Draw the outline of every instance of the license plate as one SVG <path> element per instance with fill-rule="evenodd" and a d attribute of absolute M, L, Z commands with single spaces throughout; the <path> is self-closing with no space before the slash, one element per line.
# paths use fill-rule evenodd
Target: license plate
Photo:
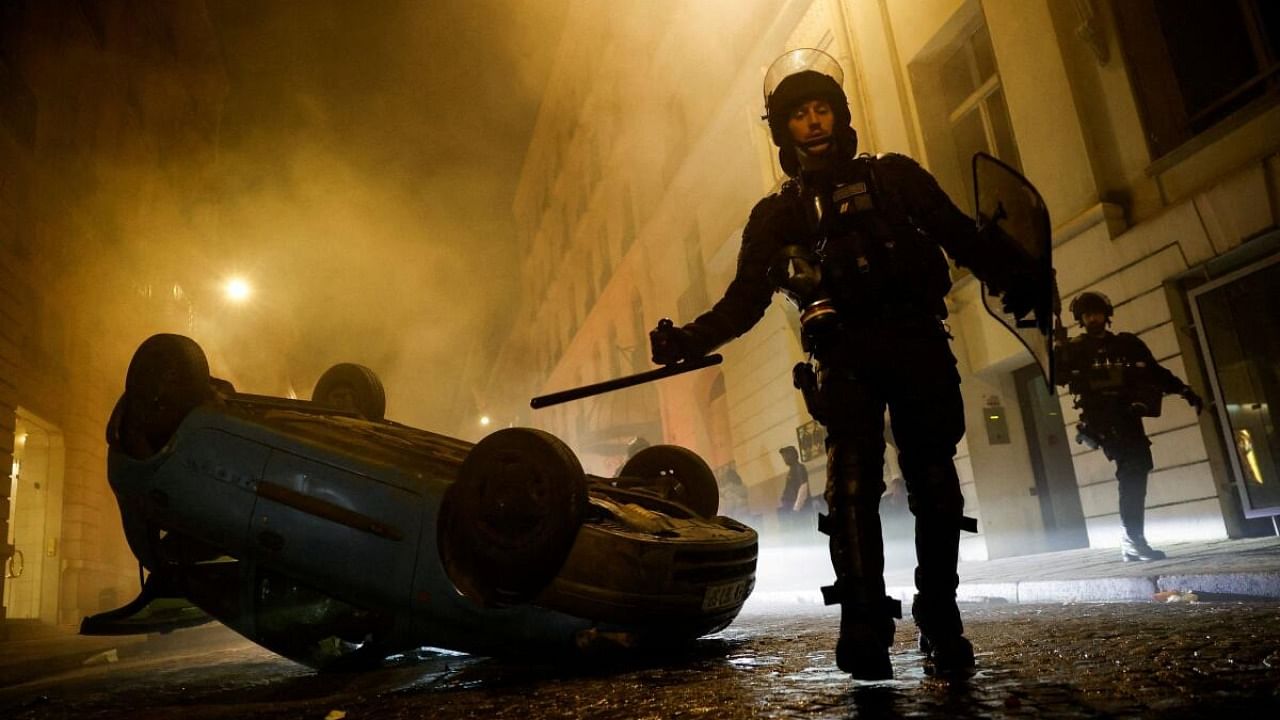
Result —
<path fill-rule="evenodd" d="M 731 583 L 709 586 L 705 592 L 702 607 L 703 612 L 720 609 L 741 603 L 745 600 L 748 589 L 748 580 L 745 579 Z"/>

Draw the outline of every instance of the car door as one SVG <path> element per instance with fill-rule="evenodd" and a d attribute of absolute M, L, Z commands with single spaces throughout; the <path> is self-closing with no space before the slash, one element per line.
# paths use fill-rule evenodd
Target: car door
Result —
<path fill-rule="evenodd" d="M 351 602 L 398 606 L 408 602 L 416 556 L 421 512 L 421 496 L 403 488 L 331 464 L 278 449 L 272 452 L 262 483 L 258 484 L 251 533 L 255 556 L 264 565 Z"/>
<path fill-rule="evenodd" d="M 234 557 L 241 557 L 245 550 L 257 485 L 262 477 L 271 450 L 263 444 L 217 428 L 205 426 L 182 432 L 178 439 L 179 450 L 157 472 L 147 496 L 152 508 L 152 514 L 160 527 L 197 540 Z"/>

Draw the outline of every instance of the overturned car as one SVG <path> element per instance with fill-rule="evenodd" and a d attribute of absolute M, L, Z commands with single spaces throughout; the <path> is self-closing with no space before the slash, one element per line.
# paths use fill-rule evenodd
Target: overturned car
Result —
<path fill-rule="evenodd" d="M 372 666 L 389 656 L 424 646 L 491 655 L 533 650 L 673 646 L 724 628 L 735 618 L 754 585 L 757 533 L 735 520 L 719 516 L 715 477 L 698 455 L 677 446 L 653 446 L 632 457 L 614 479 L 587 475 L 570 449 L 549 433 L 527 428 L 502 429 L 474 444 L 385 420 L 383 387 L 371 370 L 355 364 L 337 364 L 322 376 L 310 401 L 239 393 L 228 382 L 211 377 L 203 350 L 186 336 L 162 334 L 146 339 L 132 358 L 123 393 L 108 423 L 109 482 L 119 501 L 127 541 L 147 574 L 141 595 L 127 606 L 83 620 L 83 634 L 126 634 L 164 631 L 216 620 L 274 652 L 317 669 Z"/>

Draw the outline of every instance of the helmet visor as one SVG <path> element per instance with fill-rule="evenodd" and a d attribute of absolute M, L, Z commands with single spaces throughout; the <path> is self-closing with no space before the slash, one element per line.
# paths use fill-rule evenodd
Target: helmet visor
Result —
<path fill-rule="evenodd" d="M 837 61 L 824 51 L 813 48 L 799 48 L 786 53 L 773 62 L 765 74 L 763 90 L 766 103 L 782 81 L 789 76 L 805 71 L 814 71 L 830 77 L 835 80 L 836 84 L 843 87 L 843 73 Z"/>

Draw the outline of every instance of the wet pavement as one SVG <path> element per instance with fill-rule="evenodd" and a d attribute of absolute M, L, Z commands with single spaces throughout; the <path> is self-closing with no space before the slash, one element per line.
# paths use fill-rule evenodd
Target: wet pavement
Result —
<path fill-rule="evenodd" d="M 831 649 L 837 616 L 834 609 L 813 604 L 752 601 L 732 628 L 676 655 L 573 663 L 502 661 L 438 653 L 368 673 L 319 675 L 222 632 L 204 632 L 200 647 L 145 654 L 27 681 L 0 691 L 0 718 L 185 718 L 339 718 L 520 718 L 827 718 L 933 716 L 964 717 L 1201 717 L 1208 713 L 1247 712 L 1250 717 L 1280 717 L 1280 602 L 1136 603 L 1043 605 L 965 604 L 962 611 L 978 653 L 979 671 L 969 680 L 945 682 L 924 676 L 910 620 L 900 625 L 894 652 L 896 681 L 857 684 L 835 669 Z"/>
<path fill-rule="evenodd" d="M 1169 555 L 1164 561 L 1121 563 L 1118 548 L 1088 548 L 961 563 L 958 569 L 960 584 L 957 596 L 966 601 L 999 600 L 1026 603 L 1149 601 L 1159 591 L 1193 591 L 1204 599 L 1280 599 L 1280 536 L 1233 540 L 1217 540 L 1160 545 Z M 820 601 L 816 579 L 830 582 L 830 563 L 825 545 L 804 541 L 782 545 L 762 543 L 758 576 L 763 580 L 753 596 L 759 599 Z M 888 567 L 885 578 L 888 593 L 908 604 L 914 592 L 913 554 L 895 566 Z"/>

